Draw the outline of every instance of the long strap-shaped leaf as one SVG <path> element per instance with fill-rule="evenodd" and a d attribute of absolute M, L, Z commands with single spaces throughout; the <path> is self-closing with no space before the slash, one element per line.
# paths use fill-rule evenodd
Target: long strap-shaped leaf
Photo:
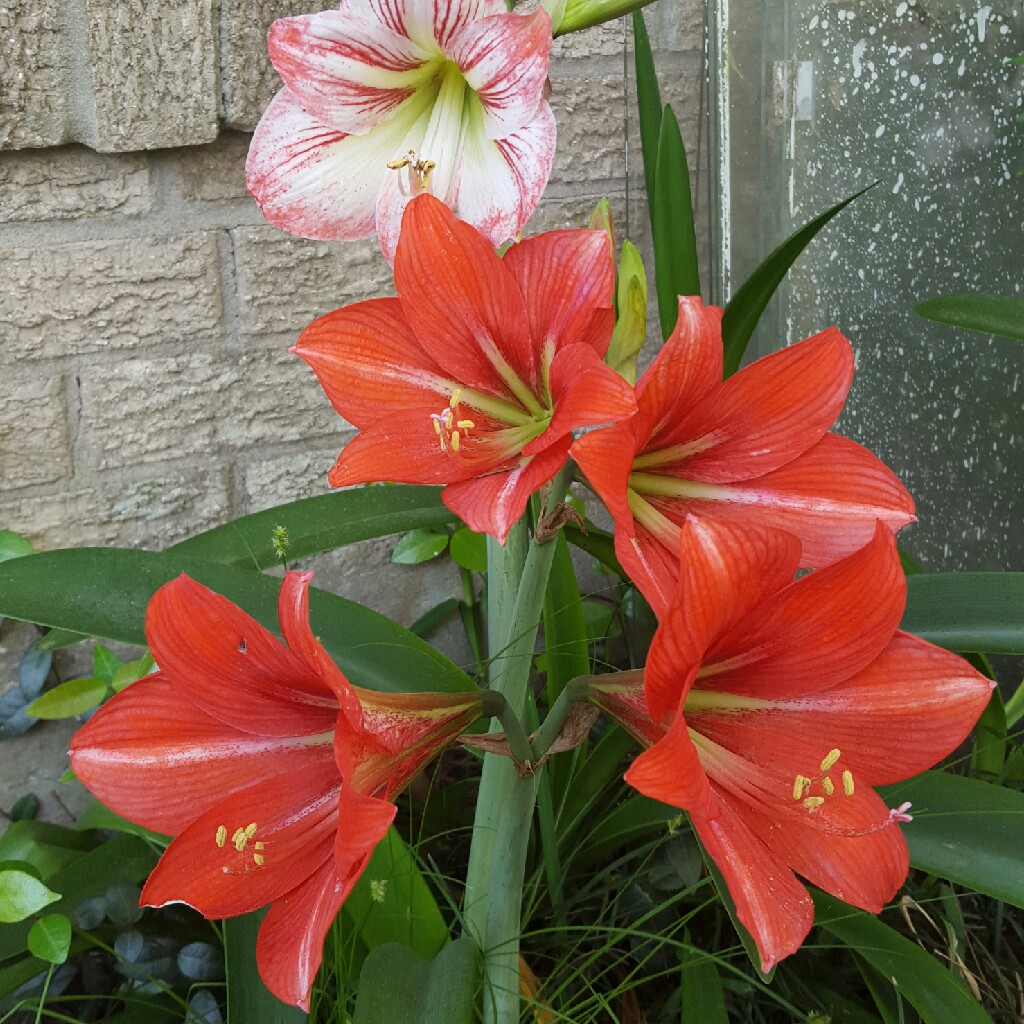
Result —
<path fill-rule="evenodd" d="M 915 308 L 917 315 L 936 322 L 988 334 L 1024 341 L 1024 301 L 1005 297 L 975 294 L 959 294 L 940 297 L 918 304 Z"/>
<path fill-rule="evenodd" d="M 267 911 L 261 910 L 223 922 L 225 949 L 228 1013 L 228 1024 L 302 1024 L 309 1018 L 301 1009 L 284 1004 L 267 989 L 259 975 L 256 963 L 256 944 L 258 929 Z"/>
<path fill-rule="evenodd" d="M 870 188 L 874 187 L 874 183 L 834 206 L 790 236 L 759 265 L 726 305 L 722 323 L 724 351 L 724 373 L 727 378 L 737 370 L 757 323 L 770 300 L 787 272 L 809 243 L 827 223 L 843 209 Z"/>
<path fill-rule="evenodd" d="M 265 626 L 276 631 L 279 581 L 261 574 L 199 560 L 171 552 L 158 553 L 125 549 L 63 549 L 0 563 L 0 614 L 44 625 L 58 627 L 93 636 L 139 644 L 145 643 L 145 608 L 156 589 L 183 572 L 236 603 Z M 315 589 L 310 594 L 311 619 L 315 633 L 353 683 L 380 691 L 463 691 L 475 688 L 468 676 L 434 648 L 389 619 L 358 604 Z"/>
<path fill-rule="evenodd" d="M 654 197 L 655 193 L 655 179 L 663 110 L 651 46 L 642 12 L 638 10 L 632 13 L 632 23 L 634 35 L 634 52 L 642 157 L 649 214 L 653 230 L 655 223 Z"/>

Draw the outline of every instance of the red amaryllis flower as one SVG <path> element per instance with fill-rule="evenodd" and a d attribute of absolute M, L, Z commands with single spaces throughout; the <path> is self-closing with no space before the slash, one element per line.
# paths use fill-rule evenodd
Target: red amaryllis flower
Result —
<path fill-rule="evenodd" d="M 893 537 L 881 523 L 866 547 L 831 566 L 792 581 L 800 560 L 798 541 L 785 532 L 693 517 L 682 526 L 679 586 L 654 638 L 645 670 L 595 679 L 591 698 L 625 725 L 646 747 L 626 773 L 626 781 L 644 794 L 688 811 L 698 836 L 723 873 L 740 919 L 755 938 L 765 971 L 797 949 L 813 924 L 813 904 L 796 874 L 850 904 L 877 913 L 895 894 L 908 872 L 908 850 L 896 822 L 909 820 L 906 805 L 890 811 L 871 787 L 905 779 L 933 765 L 962 741 L 987 703 L 993 684 L 956 656 L 898 630 L 907 592 Z"/>
<path fill-rule="evenodd" d="M 556 125 L 545 94 L 553 25 L 542 7 L 528 14 L 509 13 L 501 0 L 346 0 L 336 10 L 282 19 L 271 25 L 268 54 L 286 85 L 270 105 L 255 133 L 247 162 L 247 185 L 269 221 L 295 234 L 316 238 L 349 239 L 378 235 L 386 257 L 393 260 L 404 208 L 412 196 L 429 190 L 498 245 L 515 237 L 535 208 L 550 175 L 555 147 Z"/>
<path fill-rule="evenodd" d="M 351 686 L 310 631 L 307 588 L 312 574 L 287 573 L 279 597 L 279 618 L 285 645 L 235 605 L 183 575 L 159 589 L 147 609 L 146 635 L 160 670 L 114 697 L 75 735 L 70 753 L 76 776 L 112 810 L 146 827 L 175 836 L 146 883 L 141 904 L 187 903 L 208 918 L 231 917 L 271 904 L 258 936 L 257 963 L 267 987 L 282 1000 L 308 1009 L 310 989 L 321 958 L 324 935 L 396 814 L 393 798 L 434 755 L 481 715 L 481 694 L 379 694 Z"/>
<path fill-rule="evenodd" d="M 915 519 L 913 499 L 892 472 L 875 456 L 853 441 L 828 432 L 840 413 L 853 378 L 853 353 L 847 340 L 834 328 L 759 360 L 722 383 L 721 309 L 704 306 L 698 297 L 682 297 L 676 329 L 637 385 L 638 414 L 608 430 L 591 432 L 576 442 L 572 454 L 615 518 L 615 549 L 622 564 L 659 614 L 668 603 L 677 573 L 679 526 L 689 514 L 704 515 L 788 530 L 801 540 L 803 567 L 818 568 L 853 552 L 870 540 L 878 519 L 895 531 Z"/>
<path fill-rule="evenodd" d="M 499 257 L 487 241 L 434 198 L 422 195 L 408 206 L 394 266 L 398 297 L 372 300 L 338 309 L 305 329 L 293 350 L 312 367 L 335 409 L 361 431 L 343 451 L 328 478 L 332 487 L 383 480 L 419 484 L 447 484 L 442 498 L 472 529 L 504 539 L 532 494 L 564 465 L 575 428 L 615 421 L 636 411 L 633 388 L 602 362 L 613 328 L 612 294 L 614 273 L 606 233 L 594 231 L 555 231 L 524 240 Z"/>

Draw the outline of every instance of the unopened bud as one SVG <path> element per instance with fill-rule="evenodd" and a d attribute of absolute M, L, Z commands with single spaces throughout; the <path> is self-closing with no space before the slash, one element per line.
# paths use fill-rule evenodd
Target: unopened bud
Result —
<path fill-rule="evenodd" d="M 640 253 L 631 242 L 627 241 L 623 244 L 620 260 L 617 290 L 617 318 L 606 357 L 608 365 L 635 386 L 637 377 L 637 359 L 646 339 L 648 290 L 646 275 Z"/>

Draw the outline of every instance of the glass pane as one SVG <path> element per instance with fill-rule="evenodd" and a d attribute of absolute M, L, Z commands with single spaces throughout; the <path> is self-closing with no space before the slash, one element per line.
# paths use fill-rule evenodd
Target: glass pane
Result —
<path fill-rule="evenodd" d="M 1019 3 L 964 4 L 951 0 L 866 0 L 825 3 L 815 0 L 717 0 L 725 47 L 717 84 L 723 99 L 722 147 L 726 242 L 720 247 L 733 288 L 786 235 L 839 200 L 876 180 L 880 183 L 841 214 L 808 250 L 768 312 L 752 347 L 760 355 L 836 322 L 857 348 L 858 376 L 839 429 L 877 451 L 901 474 L 918 501 L 919 523 L 902 534 L 905 544 L 931 568 L 1024 569 L 1024 352 L 1019 343 L 931 325 L 912 314 L 915 303 L 941 294 L 976 291 L 1024 298 L 1024 124 L 1017 124 L 1024 94 L 1024 69 L 1006 62 L 1024 51 L 1024 14 Z"/>

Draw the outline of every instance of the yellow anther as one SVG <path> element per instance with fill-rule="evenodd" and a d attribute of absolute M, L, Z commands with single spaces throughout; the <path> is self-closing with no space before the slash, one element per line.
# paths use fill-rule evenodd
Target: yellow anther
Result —
<path fill-rule="evenodd" d="M 254 845 L 255 849 L 258 851 L 265 849 L 265 843 L 258 841 Z"/>
<path fill-rule="evenodd" d="M 442 433 L 442 428 L 440 420 L 432 415 L 432 420 L 433 424 L 436 434 L 440 437 Z"/>
<path fill-rule="evenodd" d="M 456 388 L 452 393 L 450 399 L 450 407 L 453 409 L 457 408 L 461 401 L 461 388 Z"/>
<path fill-rule="evenodd" d="M 792 795 L 794 800 L 800 800 L 804 791 L 805 778 L 801 775 L 797 774 L 793 783 Z"/>
<path fill-rule="evenodd" d="M 263 866 L 265 862 L 265 856 L 259 853 L 254 853 L 253 856 L 254 863 L 259 867 Z"/>
<path fill-rule="evenodd" d="M 255 834 L 257 830 L 257 823 L 253 822 L 246 826 L 245 830 L 245 834 L 247 839 L 252 839 Z"/>
<path fill-rule="evenodd" d="M 419 174 L 421 186 L 424 190 L 429 187 L 430 173 L 437 166 L 434 161 L 428 160 L 419 162 L 421 163 L 416 168 Z"/>
<path fill-rule="evenodd" d="M 409 165 L 410 161 L 408 156 L 400 158 L 394 160 L 388 161 L 387 166 L 389 169 L 398 170 L 403 168 Z"/>
<path fill-rule="evenodd" d="M 844 793 L 847 797 L 854 795 L 855 789 L 854 780 L 852 774 L 848 769 L 842 773 L 842 782 Z"/>
<path fill-rule="evenodd" d="M 463 419 L 456 422 L 456 426 L 461 430 L 470 430 L 475 428 L 475 424 L 473 420 Z"/>
<path fill-rule="evenodd" d="M 216 835 L 216 845 L 221 848 L 223 848 L 226 842 L 227 836 L 227 831 L 226 826 L 222 825 L 217 828 Z"/>
<path fill-rule="evenodd" d="M 832 748 L 820 763 L 820 771 L 827 772 L 837 763 L 841 756 L 841 751 L 837 748 Z"/>
<path fill-rule="evenodd" d="M 809 811 L 813 811 L 825 803 L 825 797 L 813 796 L 812 797 L 808 797 L 803 800 L 803 806 Z"/>
<path fill-rule="evenodd" d="M 232 843 L 239 852 L 243 852 L 248 842 L 248 836 L 243 828 L 239 828 L 232 834 Z"/>
<path fill-rule="evenodd" d="M 458 430 L 454 430 L 451 435 L 451 446 L 453 451 L 458 452 L 460 447 L 460 434 Z"/>
<path fill-rule="evenodd" d="M 835 787 L 831 779 L 826 776 L 821 781 L 822 788 L 825 794 L 830 797 L 835 793 Z"/>

